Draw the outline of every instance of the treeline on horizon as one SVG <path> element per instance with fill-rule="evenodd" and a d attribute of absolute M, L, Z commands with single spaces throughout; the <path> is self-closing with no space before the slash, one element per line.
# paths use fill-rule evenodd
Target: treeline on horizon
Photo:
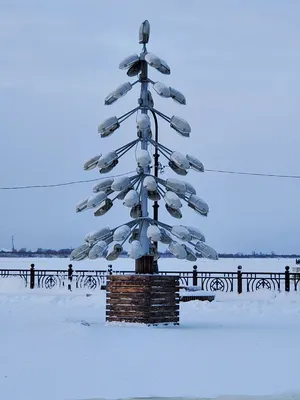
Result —
<path fill-rule="evenodd" d="M 30 258 L 37 257 L 59 257 L 66 258 L 70 255 L 73 250 L 72 248 L 65 248 L 57 250 L 53 249 L 45 249 L 39 248 L 35 251 L 28 250 L 25 248 L 20 248 L 22 249 L 8 251 L 4 250 L 0 250 L 0 257 L 26 257 Z M 300 254 L 281 254 L 273 252 L 267 253 L 258 252 L 253 251 L 253 252 L 248 254 L 239 252 L 237 253 L 219 253 L 219 258 L 300 258 Z M 160 252 L 160 258 L 175 258 L 170 252 L 166 250 L 165 252 Z M 127 257 L 127 252 L 124 251 L 121 255 L 121 257 Z"/>

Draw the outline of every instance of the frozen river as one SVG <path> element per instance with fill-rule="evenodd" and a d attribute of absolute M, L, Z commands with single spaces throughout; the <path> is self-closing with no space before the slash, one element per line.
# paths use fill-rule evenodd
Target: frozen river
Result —
<path fill-rule="evenodd" d="M 165 259 L 163 258 L 159 260 L 159 266 L 160 270 L 188 271 L 192 270 L 194 264 L 198 266 L 198 271 L 236 271 L 239 265 L 243 266 L 243 271 L 279 272 L 284 272 L 286 264 L 291 267 L 296 266 L 295 259 L 284 259 L 280 258 L 272 259 L 220 259 L 216 261 L 204 259 L 198 259 L 196 264 L 183 260 L 171 259 Z M 70 262 L 67 258 L 63 258 L 0 258 L 0 269 L 11 268 L 21 269 L 24 268 L 29 268 L 31 263 L 35 264 L 36 269 L 67 269 Z M 73 268 L 90 270 L 95 269 L 107 269 L 109 263 L 103 258 L 98 260 L 85 260 L 78 262 L 73 262 Z M 130 259 L 125 259 L 121 258 L 112 263 L 114 270 L 134 270 L 134 261 Z"/>

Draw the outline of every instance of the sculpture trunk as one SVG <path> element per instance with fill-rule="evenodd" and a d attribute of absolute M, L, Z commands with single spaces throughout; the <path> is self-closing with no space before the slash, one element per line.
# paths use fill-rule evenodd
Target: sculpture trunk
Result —
<path fill-rule="evenodd" d="M 154 257 L 151 255 L 146 255 L 140 258 L 135 261 L 135 273 L 138 274 L 153 274 L 155 273 L 154 264 Z"/>

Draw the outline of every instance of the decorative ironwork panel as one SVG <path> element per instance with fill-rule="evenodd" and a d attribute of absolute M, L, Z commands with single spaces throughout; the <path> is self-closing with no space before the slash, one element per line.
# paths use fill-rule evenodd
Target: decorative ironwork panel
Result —
<path fill-rule="evenodd" d="M 4 270 L 0 270 L 0 278 L 21 278 L 24 282 L 26 288 L 29 284 L 29 270 L 12 270 L 6 269 Z"/>
<path fill-rule="evenodd" d="M 192 285 L 192 273 L 186 272 L 180 272 L 179 275 L 179 281 L 180 283 L 185 285 L 188 286 Z M 175 272 L 172 274 L 177 275 L 178 275 L 178 271 L 176 274 Z"/>
<path fill-rule="evenodd" d="M 99 271 L 86 271 L 80 270 L 82 271 L 76 271 L 73 275 L 74 281 L 75 279 L 75 284 L 76 288 L 85 288 L 93 290 L 96 289 L 100 289 L 104 286 L 106 285 L 107 271 L 103 270 Z"/>
<path fill-rule="evenodd" d="M 242 279 L 246 281 L 247 292 L 251 292 L 262 289 L 275 290 L 281 291 L 281 286 L 284 287 L 284 281 L 285 277 L 284 273 L 251 273 L 247 272 L 242 274 Z M 282 281 L 282 286 L 281 284 Z"/>
<path fill-rule="evenodd" d="M 237 273 L 230 273 L 214 272 L 216 273 L 208 272 L 197 272 L 198 280 L 201 290 L 212 291 L 233 292 L 236 285 Z"/>
<path fill-rule="evenodd" d="M 193 271 L 160 271 L 159 274 L 166 276 L 178 276 L 181 285 L 190 286 L 196 286 L 203 290 L 210 291 L 235 292 L 242 293 L 242 287 L 248 292 L 264 289 L 277 291 L 284 290 L 288 291 L 292 290 L 296 291 L 300 289 L 300 273 L 289 273 L 289 267 L 286 267 L 285 272 L 278 273 L 258 272 L 244 272 L 240 269 L 236 272 L 221 272 L 199 271 L 195 267 Z M 0 279 L 12 278 L 14 277 L 23 280 L 25 287 L 50 289 L 64 287 L 71 289 L 74 288 L 85 288 L 90 290 L 101 289 L 105 289 L 107 277 L 113 275 L 122 275 L 124 276 L 134 274 L 134 271 L 114 271 L 109 266 L 108 270 L 73 270 L 72 266 L 65 270 L 38 270 L 33 267 L 29 269 L 4 269 L 0 270 Z"/>
<path fill-rule="evenodd" d="M 300 274 L 298 273 L 290 273 L 290 279 L 291 287 L 293 287 L 296 292 L 299 289 L 300 285 Z"/>
<path fill-rule="evenodd" d="M 68 275 L 67 276 L 67 271 L 63 271 L 41 270 L 35 270 L 37 286 L 39 288 L 51 289 L 55 288 L 64 287 L 67 281 Z"/>
<path fill-rule="evenodd" d="M 160 275 L 169 276 L 179 276 L 179 280 L 180 284 L 187 286 L 191 286 L 192 284 L 192 279 L 193 275 L 192 272 L 186 271 L 160 271 L 159 273 Z"/>

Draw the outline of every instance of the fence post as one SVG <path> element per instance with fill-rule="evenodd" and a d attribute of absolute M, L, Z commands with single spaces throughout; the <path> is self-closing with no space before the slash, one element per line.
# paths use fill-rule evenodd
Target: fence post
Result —
<path fill-rule="evenodd" d="M 30 271 L 30 289 L 34 289 L 35 283 L 35 271 L 34 269 L 35 265 L 33 264 L 31 264 Z"/>
<path fill-rule="evenodd" d="M 290 268 L 291 267 L 287 266 L 285 268 L 285 291 L 288 292 L 290 291 Z"/>
<path fill-rule="evenodd" d="M 240 265 L 238 266 L 237 277 L 237 290 L 238 294 L 242 294 L 242 266 Z"/>
<path fill-rule="evenodd" d="M 193 286 L 197 286 L 198 281 L 197 272 L 197 265 L 194 265 L 193 268 Z"/>
<path fill-rule="evenodd" d="M 108 265 L 108 274 L 111 275 L 112 275 L 112 265 Z"/>
<path fill-rule="evenodd" d="M 68 290 L 71 291 L 72 291 L 72 287 L 71 287 L 73 276 L 73 271 L 72 264 L 69 264 L 68 269 Z"/>

